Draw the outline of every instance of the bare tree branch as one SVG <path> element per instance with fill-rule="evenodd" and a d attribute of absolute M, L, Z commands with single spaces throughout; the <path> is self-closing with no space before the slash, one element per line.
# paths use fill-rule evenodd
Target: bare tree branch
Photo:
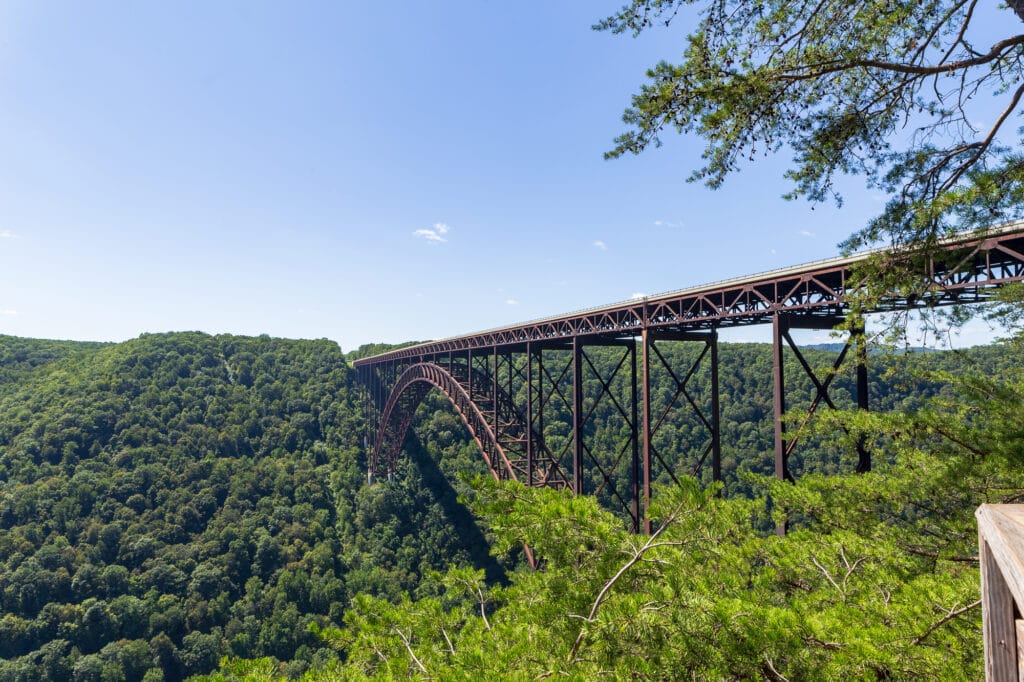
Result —
<path fill-rule="evenodd" d="M 934 623 L 922 634 L 912 641 L 912 645 L 918 645 L 933 632 L 946 623 L 981 605 L 981 600 L 978 600 L 960 609 L 955 610 L 950 609 L 944 617 Z"/>
<path fill-rule="evenodd" d="M 816 79 L 829 74 L 860 68 L 872 68 L 891 72 L 923 76 L 955 72 L 992 62 L 1000 58 L 1011 48 L 1024 44 L 1024 35 L 1018 35 L 995 43 L 987 54 L 974 58 L 930 66 L 917 66 L 911 63 L 893 62 L 871 59 L 860 59 L 826 62 L 801 66 L 801 69 L 811 70 L 779 75 L 780 80 L 792 81 Z"/>
<path fill-rule="evenodd" d="M 408 653 L 418 668 L 425 674 L 429 674 L 427 670 L 415 654 L 412 649 L 409 641 L 405 634 L 397 627 L 393 628 L 401 639 Z"/>
<path fill-rule="evenodd" d="M 634 554 L 604 585 L 595 599 L 588 615 L 584 620 L 588 623 L 594 622 L 600 607 L 606 599 L 611 589 L 616 583 L 628 570 L 641 561 L 645 554 L 658 547 L 669 546 L 681 546 L 689 544 L 685 541 L 659 541 L 658 539 L 667 528 L 682 515 L 682 502 L 675 510 L 666 517 L 663 523 L 648 539 L 642 546 L 634 550 Z M 586 624 L 583 624 L 569 653 L 569 661 L 573 660 L 578 653 L 584 641 L 586 633 Z"/>
<path fill-rule="evenodd" d="M 966 161 L 940 186 L 939 191 L 944 191 L 953 187 L 966 171 L 976 163 L 991 145 L 1004 122 L 1017 107 L 1024 92 L 1024 83 L 1015 92 L 1009 105 L 1004 110 L 990 130 L 985 139 L 979 143 L 974 154 Z"/>

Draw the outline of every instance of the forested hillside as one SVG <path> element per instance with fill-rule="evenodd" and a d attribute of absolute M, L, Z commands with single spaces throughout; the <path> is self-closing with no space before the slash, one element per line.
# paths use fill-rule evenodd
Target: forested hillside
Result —
<path fill-rule="evenodd" d="M 501 555 L 527 543 L 543 562 L 539 572 L 519 566 L 501 586 L 489 582 L 481 571 L 457 566 L 435 577 L 436 593 L 412 595 L 396 600 L 357 594 L 341 625 L 319 632 L 337 651 L 337 659 L 305 679 L 561 679 L 974 680 L 983 677 L 976 530 L 972 513 L 979 503 L 1024 501 L 1024 437 L 1020 417 L 1024 408 L 1024 373 L 1016 346 L 981 348 L 967 352 L 872 356 L 875 406 L 894 410 L 875 414 L 827 412 L 808 430 L 798 485 L 752 473 L 766 468 L 770 439 L 767 347 L 741 346 L 723 349 L 728 436 L 747 439 L 731 453 L 748 473 L 731 476 L 731 497 L 689 478 L 659 489 L 652 514 L 657 532 L 650 538 L 625 533 L 623 520 L 599 508 L 594 498 L 477 480 L 476 510 L 494 535 L 494 551 Z M 276 660 L 235 660 L 225 663 L 211 682 L 281 680 L 285 675 Z M 831 472 L 852 469 L 851 450 L 861 435 L 875 448 L 876 466 L 872 473 L 836 475 Z M 434 434 L 447 435 L 451 422 L 434 412 L 419 433 L 433 449 Z M 442 463 L 465 454 L 456 441 L 444 446 Z M 813 365 L 828 364 L 829 353 L 808 353 Z M 772 532 L 784 519 L 790 526 L 784 538 Z M 615 439 L 596 427 L 591 436 Z M 753 423 L 740 420 L 743 414 L 759 415 Z"/>
<path fill-rule="evenodd" d="M 392 488 L 364 489 L 361 414 L 352 374 L 335 342 L 179 334 L 149 335 L 116 346 L 0 338 L 0 679 L 169 680 L 213 669 L 221 656 L 275 656 L 297 673 L 324 654 L 322 642 L 307 631 L 308 624 L 339 622 L 352 594 L 365 591 L 390 596 L 419 587 L 424 570 L 471 562 L 483 543 L 479 536 L 459 534 L 468 520 L 452 494 L 438 496 L 415 466 Z"/>
<path fill-rule="evenodd" d="M 361 652 L 408 652 L 388 621 L 420 615 L 416 628 L 454 622 L 453 631 L 414 634 L 410 646 L 436 649 L 435 635 L 454 638 L 449 645 L 501 663 L 497 652 L 522 637 L 561 643 L 587 597 L 634 542 L 624 533 L 621 519 L 599 516 L 588 500 L 571 506 L 557 495 L 523 497 L 468 483 L 469 476 L 485 473 L 475 446 L 443 396 L 429 395 L 406 445 L 407 454 L 394 481 L 366 486 L 361 391 L 335 343 L 178 333 L 146 336 L 121 344 L 85 344 L 0 337 L 0 679 L 173 680 L 215 669 L 221 657 L 260 660 L 260 676 L 294 677 L 345 658 L 358 664 L 349 673 L 405 675 L 419 670 L 406 656 L 380 667 Z M 711 517 L 734 519 L 726 530 L 706 520 L 699 533 L 729 535 L 753 558 L 782 550 L 758 548 L 767 519 L 761 485 L 747 474 L 771 470 L 770 351 L 761 344 L 722 344 L 722 409 L 727 499 L 687 497 L 703 510 L 727 504 Z M 994 346 L 961 353 L 925 353 L 902 357 L 871 356 L 873 407 L 904 412 L 951 391 L 948 374 L 1004 375 L 1017 371 L 1014 351 Z M 807 436 L 793 467 L 802 475 L 852 470 L 848 444 L 825 430 Z M 683 471 L 707 437 L 691 413 L 679 411 L 657 444 Z M 958 515 L 952 545 L 913 538 L 918 563 L 893 569 L 912 577 L 947 565 L 934 557 L 971 551 Z M 792 517 L 819 524 L 823 498 L 838 495 L 830 485 L 808 477 L 807 500 L 776 490 L 775 508 L 791 505 Z M 598 453 L 622 446 L 611 405 L 601 405 L 586 436 Z M 729 577 L 729 584 L 676 586 L 683 592 L 712 588 L 741 601 L 744 580 L 774 585 L 772 577 L 753 573 Z M 523 540 L 541 549 L 547 565 L 543 576 L 523 573 L 517 557 Z M 786 376 L 795 408 L 810 400 L 812 384 L 795 370 Z M 518 626 L 486 642 L 470 639 L 477 628 L 490 629 L 482 615 Z M 925 480 L 905 472 L 873 479 L 934 493 Z M 662 350 L 673 363 L 684 364 L 696 349 L 672 343 Z M 824 581 L 787 573 L 797 597 Z M 696 373 L 691 388 L 696 402 L 706 401 L 706 367 Z M 905 515 L 878 499 L 865 520 Z M 879 565 L 905 558 L 883 537 Z M 970 565 L 950 596 L 977 589 Z M 834 353 L 809 350 L 808 360 L 819 369 L 830 366 Z M 685 574 L 704 558 L 663 557 Z M 850 405 L 848 375 L 836 379 L 838 404 Z M 892 460 L 899 448 L 881 438 L 876 461 Z M 488 528 L 478 525 L 459 499 L 474 499 Z M 673 391 L 666 375 L 655 375 L 656 400 Z M 568 415 L 550 415 L 551 439 L 568 423 Z M 453 655 L 436 665 L 485 669 Z M 992 474 L 981 487 L 1000 491 L 1006 482 Z M 594 349 L 595 363 L 606 371 L 613 359 Z M 974 500 L 950 497 L 958 514 Z M 488 555 L 488 534 L 498 537 L 496 557 Z M 774 570 L 771 559 L 750 559 L 762 570 Z M 561 529 L 559 538 L 536 536 L 544 528 Z M 779 596 L 767 588 L 765 599 L 783 608 Z M 652 586 L 644 581 L 632 583 L 639 595 Z M 376 346 L 353 351 L 358 355 L 386 349 Z M 833 614 L 837 627 L 851 614 Z M 955 638 L 964 661 L 970 652 Z M 542 604 L 519 612 L 515 605 Z"/>

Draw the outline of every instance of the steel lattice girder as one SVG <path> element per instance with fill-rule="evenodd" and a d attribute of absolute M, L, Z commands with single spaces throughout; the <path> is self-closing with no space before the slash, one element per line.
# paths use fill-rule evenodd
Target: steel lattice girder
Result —
<path fill-rule="evenodd" d="M 356 366 L 401 359 L 415 361 L 445 353 L 479 349 L 525 347 L 526 342 L 567 341 L 580 336 L 611 336 L 625 339 L 639 334 L 644 328 L 684 331 L 769 323 L 776 312 L 798 313 L 810 317 L 832 317 L 842 314 L 849 305 L 848 297 L 860 287 L 851 277 L 851 270 L 868 259 L 868 254 L 833 259 L 598 308 L 409 347 L 355 361 Z M 923 275 L 931 284 L 928 296 L 909 296 L 895 291 L 881 300 L 872 312 L 977 302 L 989 299 L 994 290 L 1006 283 L 1024 280 L 1024 223 L 1014 223 L 982 237 L 969 235 L 944 244 L 952 259 L 928 258 Z"/>
<path fill-rule="evenodd" d="M 711 434 L 711 443 L 699 457 L 696 474 L 711 453 L 714 480 L 721 480 L 716 330 L 720 327 L 772 322 L 776 476 L 792 480 L 787 463 L 802 427 L 789 439 L 782 420 L 786 407 L 783 352 L 786 343 L 816 388 L 807 419 L 822 401 L 832 407 L 828 389 L 849 348 L 849 341 L 824 381 L 815 375 L 789 333 L 789 328 L 832 329 L 849 306 L 847 299 L 857 286 L 850 281 L 851 270 L 863 257 L 831 260 L 515 326 L 414 346 L 355 361 L 359 379 L 368 393 L 366 420 L 375 441 L 369 445 L 371 476 L 384 470 L 391 474 L 417 406 L 433 386 L 441 389 L 466 423 L 494 477 L 585 491 L 585 466 L 593 467 L 602 480 L 594 492 L 605 491 L 629 513 L 634 529 L 651 527 L 646 511 L 650 493 L 651 456 L 661 460 L 650 440 L 681 395 Z M 927 259 L 928 291 L 914 296 L 891 294 L 869 312 L 982 301 L 1005 283 L 1024 280 L 1024 222 L 982 238 L 967 238 L 947 243 L 948 257 Z M 584 430 L 600 401 L 610 399 L 633 435 L 627 444 L 605 461 L 585 444 Z M 659 340 L 705 340 L 705 349 L 681 380 L 652 342 Z M 649 394 L 652 355 L 669 371 L 678 389 L 667 409 L 652 422 Z M 572 432 L 563 449 L 555 454 L 546 443 L 545 412 L 558 400 L 572 413 Z M 709 418 L 686 391 L 689 378 L 709 352 L 712 375 L 712 410 Z M 591 345 L 618 346 L 626 349 L 610 376 L 604 378 L 583 349 Z M 857 400 L 859 409 L 868 409 L 865 345 L 861 337 L 857 342 Z M 630 359 L 632 398 L 628 407 L 613 395 L 609 385 Z M 631 491 L 623 495 L 612 480 L 626 454 L 632 454 Z M 639 335 L 643 352 L 642 400 L 637 398 L 636 339 Z M 599 384 L 599 393 L 584 409 L 584 373 Z M 870 455 L 860 441 L 857 471 L 870 470 Z M 551 371 L 545 356 L 569 356 Z M 638 455 L 639 433 L 644 433 L 642 459 Z M 643 494 L 638 491 L 640 468 L 643 474 Z M 642 420 L 637 417 L 638 403 L 643 409 Z M 525 390 L 525 404 L 516 397 Z"/>

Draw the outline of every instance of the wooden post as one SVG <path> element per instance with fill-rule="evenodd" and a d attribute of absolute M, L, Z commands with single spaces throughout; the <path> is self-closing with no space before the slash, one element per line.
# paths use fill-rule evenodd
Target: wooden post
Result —
<path fill-rule="evenodd" d="M 991 682 L 1018 682 L 1024 667 L 1019 663 L 1024 646 L 1024 623 L 1019 618 L 1024 609 L 1024 505 L 986 505 L 979 506 L 976 515 L 978 524 L 986 681 Z"/>

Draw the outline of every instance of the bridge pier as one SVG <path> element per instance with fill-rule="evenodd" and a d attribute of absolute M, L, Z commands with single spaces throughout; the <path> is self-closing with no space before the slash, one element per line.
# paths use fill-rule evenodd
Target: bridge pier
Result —
<path fill-rule="evenodd" d="M 582 350 L 582 345 L 579 337 L 574 337 L 572 343 L 572 369 L 573 373 L 572 388 L 573 401 L 572 406 L 573 450 L 572 476 L 573 492 L 578 495 L 583 493 L 583 421 Z"/>
<path fill-rule="evenodd" d="M 640 435 L 637 345 L 633 339 L 598 338 L 575 339 L 571 347 L 572 389 L 572 486 L 576 494 L 593 494 L 606 497 L 608 502 L 614 503 L 629 517 L 632 530 L 640 532 L 643 510 L 640 497 Z M 588 444 L 588 435 L 597 437 L 597 426 L 592 419 L 600 405 L 608 401 L 612 403 L 618 416 L 627 426 L 629 433 L 627 441 L 616 451 L 601 451 Z M 604 348 L 608 353 L 612 353 L 609 373 L 603 374 L 599 363 L 595 363 L 586 348 Z M 626 390 L 618 395 L 612 387 L 621 376 L 627 385 Z M 588 471 L 597 474 L 593 490 L 587 490 Z"/>
<path fill-rule="evenodd" d="M 775 476 L 780 480 L 796 482 L 789 468 L 789 458 L 795 447 L 800 434 L 823 400 L 830 409 L 837 409 L 828 390 L 852 346 L 856 348 L 856 401 L 859 410 L 869 410 L 869 393 L 867 367 L 867 352 L 863 321 L 858 321 L 854 324 L 842 349 L 825 378 L 820 379 L 804 357 L 790 333 L 791 329 L 831 330 L 844 320 L 839 316 L 815 316 L 784 314 L 776 311 L 772 316 L 773 335 L 773 398 L 775 434 L 774 438 Z M 786 399 L 784 351 L 787 344 L 806 376 L 810 378 L 815 389 L 815 395 L 794 437 L 788 440 L 784 416 L 786 412 Z M 871 456 L 862 435 L 857 444 L 858 461 L 855 471 L 862 473 L 871 470 Z M 785 532 L 784 524 L 777 529 L 780 534 Z"/>
<path fill-rule="evenodd" d="M 660 477 L 678 483 L 681 472 L 674 470 L 655 442 L 659 429 L 682 409 L 693 415 L 707 432 L 707 441 L 686 473 L 698 477 L 709 463 L 712 481 L 722 481 L 721 419 L 718 332 L 715 328 L 705 331 L 683 331 L 643 328 L 636 338 L 575 337 L 570 341 L 531 341 L 483 353 L 449 351 L 417 359 L 432 365 L 464 389 L 465 402 L 473 404 L 493 438 L 489 441 L 471 428 L 496 479 L 517 479 L 530 486 L 570 487 L 575 494 L 599 494 L 623 510 L 635 532 L 651 532 L 654 521 L 648 511 L 654 482 Z M 850 349 L 855 347 L 857 408 L 868 410 L 867 354 L 862 328 L 855 328 L 828 373 L 820 379 L 803 356 L 790 331 L 794 329 L 832 329 L 842 317 L 777 314 L 772 315 L 773 398 L 775 475 L 781 480 L 795 481 L 788 462 L 803 428 L 822 402 L 835 409 L 829 390 Z M 411 365 L 397 361 L 359 368 L 359 377 L 367 392 L 367 419 L 383 427 L 391 391 Z M 815 394 L 802 423 L 794 433 L 786 424 L 787 395 L 785 357 L 787 347 L 814 386 Z M 599 404 L 609 399 L 629 430 L 629 440 L 619 452 L 595 451 L 587 440 L 594 435 L 592 418 Z M 405 406 L 391 406 L 391 411 L 407 412 L 386 438 L 391 449 L 366 439 L 373 452 L 368 480 L 393 472 L 402 438 L 397 434 L 426 391 L 404 398 Z M 570 423 L 562 452 L 552 452 L 546 440 L 547 416 L 568 413 Z M 586 350 L 591 347 L 614 348 L 622 351 L 611 359 L 611 373 L 605 377 Z M 672 343 L 700 343 L 700 349 L 684 366 L 662 349 Z M 652 394 L 656 373 L 666 374 L 672 391 L 661 399 Z M 862 438 L 858 445 L 858 472 L 871 470 L 870 454 Z M 694 394 L 694 381 L 703 366 L 710 381 Z M 627 389 L 613 391 L 612 384 L 618 379 Z"/>
<path fill-rule="evenodd" d="M 681 397 L 708 432 L 709 440 L 690 473 L 693 477 L 699 475 L 709 455 L 711 455 L 712 481 L 721 482 L 720 392 L 719 379 L 718 334 L 714 329 L 707 332 L 675 332 L 644 329 L 641 335 L 643 371 L 643 455 L 642 459 L 643 477 L 644 529 L 648 534 L 652 531 L 650 518 L 646 511 L 649 506 L 651 495 L 652 472 L 655 464 L 659 464 L 675 483 L 679 483 L 676 474 L 664 460 L 654 445 L 654 438 L 673 410 Z M 666 342 L 698 342 L 704 345 L 702 349 L 681 378 L 655 344 L 659 341 Z M 652 407 L 654 401 L 650 391 L 652 368 L 652 361 L 667 373 L 674 387 L 674 393 L 662 411 L 652 420 Z M 710 364 L 710 414 L 706 414 L 687 389 L 706 357 Z"/>
<path fill-rule="evenodd" d="M 682 398 L 709 433 L 707 448 L 695 455 L 694 474 L 699 474 L 710 457 L 713 481 L 722 479 L 717 329 L 771 323 L 775 475 L 782 480 L 794 480 L 789 461 L 803 428 L 822 402 L 835 408 L 829 389 L 843 361 L 854 346 L 857 409 L 869 410 L 867 354 L 862 327 L 855 328 L 826 377 L 818 377 L 794 342 L 791 329 L 830 329 L 851 309 L 851 297 L 863 287 L 859 267 L 878 258 L 907 259 L 906 251 L 888 254 L 857 254 L 730 280 L 390 351 L 355 363 L 367 392 L 367 423 L 375 426 L 370 455 L 370 477 L 393 469 L 414 410 L 432 386 L 440 388 L 461 416 L 495 478 L 514 478 L 527 484 L 569 488 L 580 494 L 596 493 L 622 505 L 636 529 L 650 530 L 649 503 L 653 483 L 677 478 L 658 451 L 658 429 Z M 984 301 L 1007 283 L 1024 281 L 1024 222 L 994 227 L 984 234 L 968 233 L 937 243 L 920 290 L 882 293 L 866 313 Z M 587 442 L 600 428 L 591 418 L 598 403 L 611 399 L 629 431 L 629 441 L 620 452 L 599 452 Z M 791 354 L 813 385 L 809 409 L 796 430 L 787 428 L 786 354 Z M 677 372 L 658 347 L 670 341 L 701 341 L 705 345 L 686 373 Z M 612 375 L 604 377 L 585 351 L 589 346 L 616 346 L 623 350 Z M 656 371 L 668 372 L 673 387 L 667 406 L 657 405 L 651 390 Z M 696 400 L 688 387 L 702 362 L 710 362 L 710 388 Z M 871 471 L 871 456 L 864 438 L 857 440 L 857 472 Z M 617 376 L 629 364 L 629 378 Z M 610 442 L 618 442 L 616 435 L 605 432 Z M 637 353 L 642 353 L 638 378 Z M 628 469 L 618 469 L 629 457 Z"/>

